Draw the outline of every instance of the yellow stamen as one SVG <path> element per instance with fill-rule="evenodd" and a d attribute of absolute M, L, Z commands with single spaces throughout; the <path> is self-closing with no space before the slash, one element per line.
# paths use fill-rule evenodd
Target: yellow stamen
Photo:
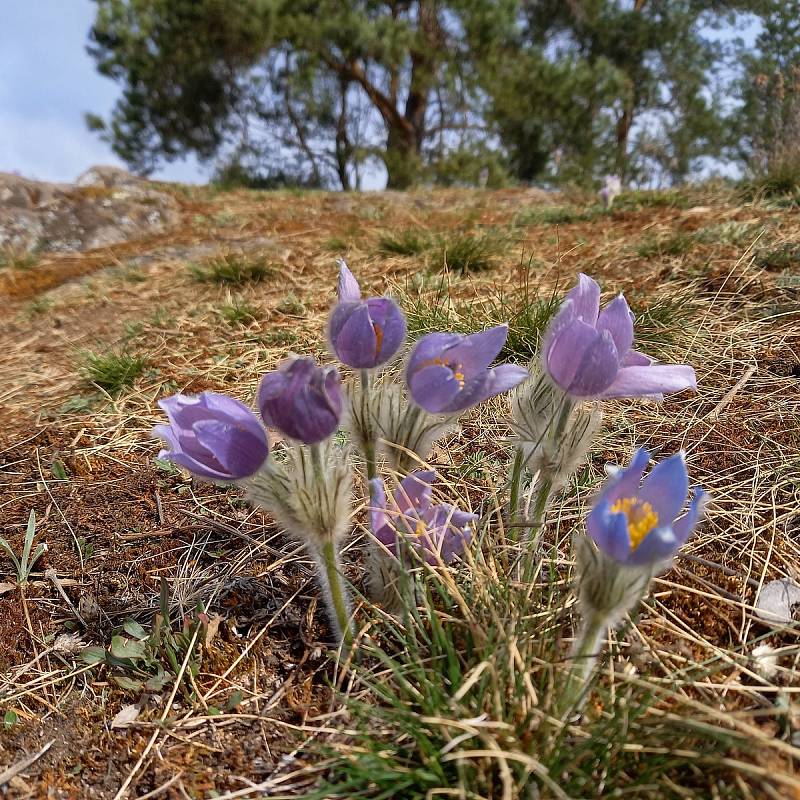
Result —
<path fill-rule="evenodd" d="M 465 374 L 462 372 L 463 368 L 463 364 L 457 364 L 454 366 L 440 357 L 436 357 L 424 363 L 424 365 L 433 364 L 450 368 L 453 372 L 453 376 L 459 384 L 459 389 L 463 389 L 465 385 Z"/>
<path fill-rule="evenodd" d="M 647 501 L 643 502 L 634 497 L 618 499 L 611 507 L 612 513 L 623 513 L 627 519 L 627 526 L 631 549 L 635 550 L 652 530 L 657 527 L 659 520 L 658 515 Z"/>
<path fill-rule="evenodd" d="M 426 530 L 426 525 L 424 521 L 418 520 L 414 534 L 418 536 L 425 534 Z"/>

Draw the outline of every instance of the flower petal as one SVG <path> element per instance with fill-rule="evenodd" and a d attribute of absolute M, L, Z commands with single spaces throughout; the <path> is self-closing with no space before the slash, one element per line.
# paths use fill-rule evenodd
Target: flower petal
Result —
<path fill-rule="evenodd" d="M 464 337 L 462 341 L 451 347 L 447 350 L 446 359 L 449 364 L 458 364 L 466 375 L 485 369 L 495 360 L 505 344 L 508 334 L 508 324 L 502 324 Z"/>
<path fill-rule="evenodd" d="M 436 472 L 431 470 L 418 470 L 411 473 L 403 479 L 394 493 L 394 501 L 400 513 L 420 518 L 427 512 L 431 504 L 432 492 L 432 486 L 436 479 Z"/>
<path fill-rule="evenodd" d="M 396 534 L 386 513 L 386 495 L 383 481 L 379 478 L 370 480 L 370 527 L 374 536 L 393 552 L 396 552 Z"/>
<path fill-rule="evenodd" d="M 442 359 L 445 351 L 461 342 L 465 337 L 458 334 L 439 332 L 435 332 L 424 336 L 417 341 L 410 355 L 407 370 L 407 378 L 410 383 L 410 376 L 417 371 L 433 363 L 438 359 Z"/>
<path fill-rule="evenodd" d="M 605 500 L 611 505 L 621 498 L 634 497 L 638 494 L 642 476 L 650 460 L 650 454 L 645 448 L 639 448 L 634 455 L 630 463 L 626 468 L 620 469 L 606 481 L 598 498 L 598 502 Z"/>
<path fill-rule="evenodd" d="M 530 374 L 528 370 L 520 366 L 512 364 L 502 364 L 490 370 L 487 375 L 484 389 L 485 399 L 511 390 L 530 377 Z"/>
<path fill-rule="evenodd" d="M 340 269 L 338 284 L 338 293 L 340 302 L 356 302 L 360 300 L 361 294 L 359 283 L 354 276 L 343 259 L 336 259 Z"/>
<path fill-rule="evenodd" d="M 628 558 L 631 552 L 627 521 L 625 514 L 611 512 L 609 503 L 605 500 L 600 500 L 593 508 L 587 518 L 586 525 L 587 531 L 600 550 L 618 562 L 624 563 Z"/>
<path fill-rule="evenodd" d="M 355 369 L 368 369 L 376 366 L 378 359 L 378 340 L 367 303 L 361 303 L 351 308 L 341 306 L 335 310 L 331 320 L 331 339 L 334 350 L 340 361 Z M 334 332 L 338 322 L 336 313 L 340 308 L 349 312 L 345 321 L 338 327 L 338 331 Z"/>
<path fill-rule="evenodd" d="M 436 365 L 424 366 L 414 373 L 410 373 L 408 382 L 412 397 L 419 406 L 432 413 L 441 413 L 450 409 L 451 405 L 461 390 L 461 384 L 455 377 L 453 371 L 448 367 Z"/>
<path fill-rule="evenodd" d="M 620 358 L 627 354 L 633 342 L 634 331 L 633 326 L 633 316 L 624 296 L 620 294 L 606 306 L 600 314 L 597 323 L 597 330 L 601 332 L 607 330 L 611 335 Z"/>
<path fill-rule="evenodd" d="M 193 427 L 199 444 L 208 451 L 231 477 L 242 478 L 253 474 L 261 467 L 268 455 L 267 437 L 262 427 L 259 431 L 260 435 L 255 436 L 248 430 L 243 430 L 231 422 L 212 419 L 198 421 Z"/>
<path fill-rule="evenodd" d="M 582 273 L 578 274 L 578 284 L 566 295 L 566 299 L 573 303 L 574 312 L 579 319 L 593 327 L 597 323 L 599 311 L 600 293 L 600 288 L 596 281 Z"/>
<path fill-rule="evenodd" d="M 582 356 L 599 336 L 594 328 L 576 317 L 571 305 L 567 305 L 557 316 L 548 328 L 543 349 L 545 369 L 560 388 L 567 391 L 574 379 Z"/>
<path fill-rule="evenodd" d="M 628 563 L 638 566 L 656 565 L 672 558 L 680 545 L 671 526 L 668 525 L 651 530 L 628 559 Z"/>
<path fill-rule="evenodd" d="M 380 364 L 384 363 L 394 356 L 403 344 L 407 334 L 407 324 L 405 316 L 400 308 L 391 298 L 381 297 L 367 300 L 370 316 L 377 333 L 379 345 L 377 363 Z"/>
<path fill-rule="evenodd" d="M 631 366 L 649 366 L 653 363 L 653 359 L 644 354 L 634 350 L 629 350 L 624 356 L 622 360 L 622 366 L 626 367 Z"/>
<path fill-rule="evenodd" d="M 639 366 L 621 367 L 613 383 L 600 394 L 607 398 L 648 396 L 678 392 L 684 389 L 696 389 L 696 376 L 693 368 L 685 365 L 653 365 L 649 366 Z"/>
<path fill-rule="evenodd" d="M 569 394 L 578 397 L 593 397 L 598 395 L 613 384 L 619 368 L 619 360 L 618 353 L 611 334 L 607 331 L 603 331 L 600 335 L 595 334 L 595 338 L 583 352 L 578 364 L 574 377 L 567 390 Z"/>
<path fill-rule="evenodd" d="M 640 501 L 650 503 L 657 515 L 661 526 L 670 526 L 682 510 L 685 504 L 688 492 L 688 475 L 683 450 L 657 464 L 645 479 L 639 492 L 638 497 Z"/>
<path fill-rule="evenodd" d="M 684 544 L 690 536 L 703 514 L 705 506 L 708 500 L 708 494 L 699 487 L 695 487 L 694 494 L 687 514 L 672 525 L 675 536 L 680 545 Z"/>

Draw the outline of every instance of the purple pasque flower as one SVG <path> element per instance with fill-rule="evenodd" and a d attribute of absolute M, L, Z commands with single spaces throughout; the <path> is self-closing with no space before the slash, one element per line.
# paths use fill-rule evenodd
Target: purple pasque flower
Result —
<path fill-rule="evenodd" d="M 566 393 L 576 398 L 650 397 L 663 400 L 663 395 L 688 388 L 696 389 L 696 376 L 692 367 L 685 365 L 657 365 L 648 357 L 632 349 L 634 335 L 632 314 L 624 297 L 620 294 L 600 312 L 600 286 L 585 274 L 579 274 L 578 285 L 572 289 L 546 331 L 542 350 L 545 369 L 555 383 Z"/>
<path fill-rule="evenodd" d="M 405 340 L 407 329 L 406 319 L 398 305 L 389 297 L 372 297 L 365 300 L 361 297 L 359 284 L 344 261 L 340 259 L 339 292 L 339 302 L 333 310 L 329 322 L 328 331 L 332 348 L 341 362 L 355 369 L 371 369 L 387 362 L 397 353 Z"/>
<path fill-rule="evenodd" d="M 436 479 L 436 472 L 418 470 L 403 479 L 388 503 L 383 482 L 379 477 L 370 481 L 372 504 L 370 519 L 371 529 L 376 538 L 397 556 L 397 535 L 404 535 L 412 545 L 424 551 L 426 562 L 433 564 L 438 562 L 437 553 L 446 564 L 463 551 L 470 540 L 473 532 L 473 523 L 478 519 L 477 515 L 461 511 L 449 504 L 432 504 L 432 486 Z"/>
<path fill-rule="evenodd" d="M 615 198 L 621 193 L 622 187 L 621 181 L 619 177 L 615 175 L 605 175 L 604 182 L 599 192 L 601 200 L 606 208 L 610 208 L 613 204 Z"/>
<path fill-rule="evenodd" d="M 204 392 L 197 396 L 175 395 L 159 401 L 159 405 L 168 415 L 169 425 L 157 425 L 153 430 L 153 435 L 162 438 L 169 446 L 160 452 L 158 457 L 182 466 L 197 476 L 214 480 L 229 481 L 247 477 L 255 473 L 268 457 L 269 449 L 266 431 L 254 413 L 241 402 L 225 395 L 209 392 Z"/>
<path fill-rule="evenodd" d="M 500 393 L 510 390 L 529 377 L 528 370 L 516 365 L 506 364 L 490 369 L 489 366 L 504 346 L 508 333 L 508 326 L 503 324 L 469 335 L 435 332 L 422 337 L 412 351 L 406 371 L 406 380 L 415 403 L 430 413 L 454 413 L 462 411 Z"/>
<path fill-rule="evenodd" d="M 587 532 L 601 551 L 620 564 L 632 566 L 653 566 L 670 560 L 691 534 L 701 515 L 707 496 L 703 490 L 696 486 L 687 515 L 677 519 L 683 510 L 688 496 L 688 476 L 683 451 L 670 457 L 656 465 L 642 483 L 642 475 L 650 460 L 649 452 L 639 448 L 628 467 L 617 471 L 606 481 L 587 519 Z"/>
<path fill-rule="evenodd" d="M 320 367 L 313 359 L 294 356 L 286 360 L 275 370 L 263 376 L 258 392 L 257 401 L 264 422 L 290 438 L 308 444 L 318 443 L 332 435 L 338 428 L 342 412 L 341 380 L 336 367 Z"/>

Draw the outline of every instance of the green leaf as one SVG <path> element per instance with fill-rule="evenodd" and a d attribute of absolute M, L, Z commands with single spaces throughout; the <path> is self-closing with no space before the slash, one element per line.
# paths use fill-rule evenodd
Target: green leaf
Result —
<path fill-rule="evenodd" d="M 4 716 L 4 728 L 10 728 L 18 722 L 18 716 L 16 712 L 12 710 L 8 710 Z"/>
<path fill-rule="evenodd" d="M 216 716 L 221 714 L 223 711 L 219 708 L 215 706 L 209 706 L 208 709 L 208 714 L 211 716 Z"/>
<path fill-rule="evenodd" d="M 126 676 L 114 676 L 112 678 L 117 685 L 124 689 L 132 691 L 140 691 L 143 687 L 142 681 L 129 678 Z"/>
<path fill-rule="evenodd" d="M 53 477 L 57 480 L 68 480 L 69 478 L 65 465 L 60 459 L 54 459 L 51 466 L 51 470 Z"/>
<path fill-rule="evenodd" d="M 113 636 L 110 651 L 115 658 L 137 660 L 146 657 L 146 648 L 145 644 L 139 641 L 128 640 L 121 636 Z"/>
<path fill-rule="evenodd" d="M 123 625 L 123 630 L 136 640 L 142 640 L 146 639 L 148 635 L 144 628 L 139 623 L 132 619 L 127 619 Z"/>
<path fill-rule="evenodd" d="M 243 700 L 243 692 L 240 690 L 235 690 L 231 695 L 227 702 L 225 707 L 227 711 L 232 711 L 236 709 Z"/>
<path fill-rule="evenodd" d="M 81 653 L 81 657 L 83 661 L 89 664 L 98 664 L 103 662 L 106 657 L 106 652 L 105 648 L 97 646 L 90 646 L 83 649 Z"/>

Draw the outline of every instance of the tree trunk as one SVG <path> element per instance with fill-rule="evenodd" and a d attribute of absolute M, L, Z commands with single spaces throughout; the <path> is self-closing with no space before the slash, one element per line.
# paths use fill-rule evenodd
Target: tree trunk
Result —
<path fill-rule="evenodd" d="M 387 189 L 406 189 L 410 187 L 417 181 L 420 171 L 419 143 L 415 134 L 408 126 L 390 126 L 388 130 L 386 149 L 383 157 L 387 172 Z"/>

